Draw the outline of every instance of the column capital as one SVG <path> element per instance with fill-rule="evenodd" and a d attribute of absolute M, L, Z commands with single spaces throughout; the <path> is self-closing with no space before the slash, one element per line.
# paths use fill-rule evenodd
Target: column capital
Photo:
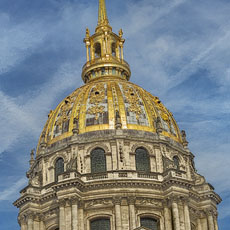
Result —
<path fill-rule="evenodd" d="M 70 198 L 70 200 L 73 206 L 73 204 L 78 204 L 79 202 L 79 197 L 75 196 L 74 196 Z"/>
<path fill-rule="evenodd" d="M 18 220 L 20 224 L 26 224 L 26 216 L 24 215 L 19 215 Z"/>
<path fill-rule="evenodd" d="M 207 216 L 214 216 L 215 211 L 211 208 L 207 208 L 209 209 L 205 209 L 205 212 Z"/>
<path fill-rule="evenodd" d="M 72 203 L 70 198 L 66 198 L 68 199 L 65 199 L 65 205 L 66 207 L 70 207 Z"/>
<path fill-rule="evenodd" d="M 207 215 L 206 217 L 206 212 L 204 211 L 199 211 L 197 212 L 199 217 L 200 218 L 204 218 L 205 217 L 206 219 Z"/>
<path fill-rule="evenodd" d="M 29 211 L 28 213 L 27 211 L 26 217 L 27 215 L 27 219 L 32 219 L 32 221 L 35 217 L 35 213 L 31 211 Z"/>
<path fill-rule="evenodd" d="M 116 197 L 113 197 L 113 204 L 116 205 L 118 204 L 119 206 L 121 204 L 122 198 L 118 196 L 114 196 Z"/>
<path fill-rule="evenodd" d="M 79 200 L 78 205 L 80 206 L 78 207 L 84 209 L 85 204 L 84 200 L 80 199 Z"/>
<path fill-rule="evenodd" d="M 183 197 L 180 198 L 180 199 L 184 205 L 189 205 L 189 197 L 185 196 Z"/>
<path fill-rule="evenodd" d="M 41 213 L 38 215 L 40 221 L 44 221 L 45 219 L 45 215 Z"/>
<path fill-rule="evenodd" d="M 136 201 L 136 197 L 134 195 L 133 197 L 129 197 L 127 198 L 128 204 L 133 205 L 134 205 Z"/>
<path fill-rule="evenodd" d="M 170 207 L 171 205 L 171 200 L 170 202 L 169 198 L 167 198 L 163 200 L 162 203 L 163 207 L 165 208 L 166 207 Z"/>
<path fill-rule="evenodd" d="M 65 207 L 66 201 L 65 199 L 59 199 L 58 201 L 59 207 Z"/>
<path fill-rule="evenodd" d="M 173 194 L 169 196 L 169 201 L 170 199 L 171 203 L 175 202 L 178 203 L 181 199 L 182 198 L 178 195 L 173 195 Z"/>

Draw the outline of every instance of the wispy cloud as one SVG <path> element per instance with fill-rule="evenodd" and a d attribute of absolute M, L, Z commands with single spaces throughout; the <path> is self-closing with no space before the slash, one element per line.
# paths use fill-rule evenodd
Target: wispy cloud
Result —
<path fill-rule="evenodd" d="M 26 185 L 27 181 L 27 179 L 26 178 L 22 178 L 16 182 L 11 186 L 2 191 L 0 191 L 0 202 L 3 201 L 12 201 L 12 199 L 13 199 L 18 195 L 18 191 L 24 186 Z"/>
<path fill-rule="evenodd" d="M 16 22 L 12 22 L 11 18 L 8 14 L 4 13 L 0 13 L 1 28 L 0 33 L 0 77 L 3 72 L 7 72 L 11 68 L 23 61 L 26 57 L 32 53 L 36 47 L 42 43 L 45 38 L 47 31 L 40 29 L 44 26 L 42 21 L 38 21 L 34 22 L 33 20 L 17 24 Z"/>

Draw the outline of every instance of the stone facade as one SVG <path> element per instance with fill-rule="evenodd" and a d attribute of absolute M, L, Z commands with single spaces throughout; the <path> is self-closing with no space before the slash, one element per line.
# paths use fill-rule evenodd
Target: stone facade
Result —
<path fill-rule="evenodd" d="M 152 217 L 158 221 L 158 230 L 218 230 L 216 206 L 221 200 L 210 184 L 206 183 L 205 179 L 195 171 L 192 153 L 182 145 L 166 137 L 142 131 L 120 130 L 97 131 L 74 136 L 47 148 L 43 146 L 43 151 L 32 164 L 28 174 L 31 184 L 21 191 L 21 197 L 14 204 L 21 209 L 18 218 L 22 230 L 90 230 L 90 221 L 97 218 L 105 217 L 110 219 L 111 230 L 134 230 L 140 226 L 140 217 L 145 216 Z M 104 149 L 106 157 L 106 173 L 91 174 L 90 163 L 90 152 L 97 147 Z M 144 148 L 148 151 L 151 167 L 148 173 L 136 171 L 135 150 L 140 147 Z M 64 159 L 64 172 L 58 176 L 58 181 L 55 182 L 55 161 L 60 157 Z M 174 155 L 179 158 L 179 168 L 174 167 L 173 160 Z M 72 161 L 76 162 L 76 168 L 70 166 Z"/>

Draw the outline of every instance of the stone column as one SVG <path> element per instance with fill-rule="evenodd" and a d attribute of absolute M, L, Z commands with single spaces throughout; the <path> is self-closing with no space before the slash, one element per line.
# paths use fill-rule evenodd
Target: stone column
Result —
<path fill-rule="evenodd" d="M 164 229 L 167 230 L 172 230 L 172 223 L 171 210 L 169 208 L 169 204 L 167 201 L 163 203 L 164 207 L 164 222 L 165 224 Z"/>
<path fill-rule="evenodd" d="M 78 217 L 78 221 L 79 225 L 78 223 L 79 229 L 77 230 L 85 230 L 84 227 L 84 203 L 83 201 L 79 201 Z"/>
<path fill-rule="evenodd" d="M 71 204 L 70 200 L 68 200 L 66 201 L 65 212 L 65 218 L 66 230 L 72 230 L 72 211 Z"/>
<path fill-rule="evenodd" d="M 44 220 L 44 216 L 42 216 L 44 215 L 40 216 L 40 226 L 39 230 L 45 230 Z"/>
<path fill-rule="evenodd" d="M 34 230 L 40 230 L 40 219 L 37 213 L 34 217 Z"/>
<path fill-rule="evenodd" d="M 215 230 L 216 230 L 220 229 L 218 227 L 218 220 L 217 222 L 218 216 L 217 211 L 214 215 L 214 222 Z"/>
<path fill-rule="evenodd" d="M 180 200 L 179 203 L 178 208 L 179 212 L 180 226 L 180 230 L 188 230 L 186 229 L 185 228 L 185 220 L 184 205 L 183 200 Z"/>
<path fill-rule="evenodd" d="M 116 230 L 122 230 L 121 214 L 121 198 L 117 197 L 114 198 L 115 212 L 115 216 L 116 224 L 115 222 Z"/>
<path fill-rule="evenodd" d="M 65 201 L 63 200 L 61 200 L 59 204 L 59 229 L 62 230 L 66 230 L 65 217 Z"/>
<path fill-rule="evenodd" d="M 207 213 L 208 219 L 207 217 L 208 221 L 208 229 L 211 230 L 215 230 L 214 224 L 213 213 L 210 209 Z"/>
<path fill-rule="evenodd" d="M 173 200 L 172 202 L 172 206 L 173 220 L 174 229 L 179 230 L 180 230 L 180 223 L 179 214 L 178 205 L 176 201 L 177 200 Z"/>
<path fill-rule="evenodd" d="M 72 230 L 78 230 L 78 200 L 77 198 L 73 198 L 72 201 Z"/>
<path fill-rule="evenodd" d="M 135 199 L 134 197 L 130 197 L 128 201 L 129 203 L 129 216 L 130 226 L 130 230 L 132 230 L 136 228 L 137 227 L 136 224 L 136 220 L 135 205 Z"/>
<path fill-rule="evenodd" d="M 27 226 L 26 219 L 25 217 L 21 217 L 20 220 L 21 230 L 27 230 Z"/>
<path fill-rule="evenodd" d="M 208 230 L 208 226 L 207 217 L 205 213 L 203 212 L 201 212 L 200 216 L 201 222 L 202 230 Z"/>
<path fill-rule="evenodd" d="M 191 225 L 190 216 L 188 204 L 188 200 L 184 200 L 184 210 L 185 224 L 185 229 L 187 230 L 191 230 Z"/>
<path fill-rule="evenodd" d="M 202 227 L 200 218 L 198 216 L 197 223 L 197 230 L 202 230 Z"/>
<path fill-rule="evenodd" d="M 30 230 L 34 230 L 34 223 L 33 218 L 33 214 L 30 213 L 28 216 L 27 225 L 27 229 Z"/>

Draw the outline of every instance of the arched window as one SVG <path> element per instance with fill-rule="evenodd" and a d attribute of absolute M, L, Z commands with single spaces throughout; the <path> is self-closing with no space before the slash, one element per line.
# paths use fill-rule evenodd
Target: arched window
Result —
<path fill-rule="evenodd" d="M 97 219 L 90 222 L 90 230 L 108 230 L 112 229 L 110 227 L 110 220 L 106 218 L 102 218 L 104 219 Z"/>
<path fill-rule="evenodd" d="M 145 218 L 141 218 L 140 221 L 141 226 L 146 228 L 150 230 L 156 230 L 160 229 L 158 227 L 158 221 L 153 218 L 149 217 L 143 217 Z"/>
<path fill-rule="evenodd" d="M 100 58 L 101 56 L 101 44 L 100 43 L 96 43 L 94 46 L 95 56 L 95 58 Z"/>
<path fill-rule="evenodd" d="M 180 162 L 178 157 L 176 156 L 174 156 L 173 159 L 174 165 L 177 170 L 181 169 L 180 168 Z"/>
<path fill-rule="evenodd" d="M 55 167 L 55 181 L 58 181 L 58 176 L 62 174 L 64 171 L 64 162 L 63 158 L 59 158 L 56 160 Z"/>
<path fill-rule="evenodd" d="M 111 48 L 112 52 L 112 56 L 114 56 L 115 58 L 116 54 L 116 44 L 114 43 L 112 43 Z"/>
<path fill-rule="evenodd" d="M 150 162 L 149 155 L 146 149 L 144 148 L 137 148 L 135 152 L 136 169 L 139 172 L 150 172 Z"/>
<path fill-rule="evenodd" d="M 105 152 L 104 150 L 100 148 L 98 148 L 94 149 L 91 153 L 91 173 L 101 173 L 106 172 L 106 159 Z"/>

